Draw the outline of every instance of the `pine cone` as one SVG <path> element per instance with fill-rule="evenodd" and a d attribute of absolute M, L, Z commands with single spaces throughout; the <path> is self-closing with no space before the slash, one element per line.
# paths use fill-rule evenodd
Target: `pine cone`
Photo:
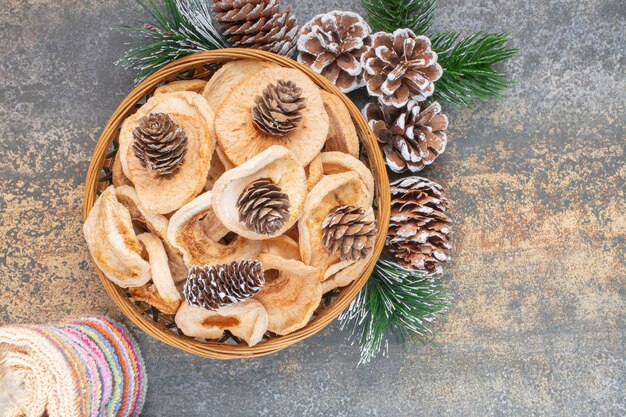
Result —
<path fill-rule="evenodd" d="M 132 145 L 133 153 L 139 160 L 144 168 L 156 171 L 159 175 L 166 176 L 174 174 L 178 169 L 182 163 L 187 150 L 187 138 L 184 129 L 175 124 L 169 115 L 161 113 L 152 113 L 141 118 L 139 122 L 139 126 L 133 131 L 133 136 L 134 140 Z"/>
<path fill-rule="evenodd" d="M 184 285 L 183 291 L 185 299 L 192 305 L 210 310 L 215 310 L 221 307 L 243 301 L 256 295 L 265 282 L 263 269 L 259 261 L 243 260 L 224 265 L 194 266 L 190 269 L 188 278 Z"/>
<path fill-rule="evenodd" d="M 391 183 L 391 213 L 388 240 L 389 249 L 398 259 L 403 266 L 428 274 L 442 273 L 442 264 L 449 259 L 448 254 L 451 248 L 448 238 L 450 233 L 449 225 L 451 221 L 445 214 L 448 202 L 443 193 L 443 189 L 440 185 L 425 178 L 415 176 L 403 178 Z"/>
<path fill-rule="evenodd" d="M 214 0 L 214 6 L 215 18 L 220 25 L 223 33 L 229 43 L 236 47 L 244 47 L 264 50 L 287 56 L 291 54 L 295 47 L 295 38 L 299 32 L 296 20 L 291 14 L 291 5 L 280 11 L 280 0 Z"/>
<path fill-rule="evenodd" d="M 363 67 L 360 61 L 361 56 L 371 42 L 370 34 L 371 30 L 367 23 L 357 13 L 334 11 L 329 13 L 317 15 L 303 26 L 297 45 L 299 52 L 297 61 L 305 64 L 328 79 L 343 92 L 349 92 L 363 86 Z"/>
<path fill-rule="evenodd" d="M 335 208 L 327 215 L 322 224 L 322 242 L 327 251 L 332 254 L 338 252 L 341 260 L 359 260 L 364 258 L 369 254 L 373 247 L 376 239 L 376 220 L 367 220 L 367 214 L 363 208 L 345 205 Z"/>
<path fill-rule="evenodd" d="M 399 173 L 407 171 L 416 172 L 421 171 L 426 165 L 430 165 L 437 157 L 445 151 L 447 140 L 446 130 L 448 125 L 448 119 L 441 111 L 441 106 L 436 102 L 431 104 L 427 103 L 420 105 L 417 101 L 410 100 L 405 108 L 398 109 L 392 106 L 387 106 L 376 103 L 370 103 L 364 108 L 363 113 L 378 140 L 382 144 L 387 164 L 392 171 Z"/>
<path fill-rule="evenodd" d="M 424 36 L 417 36 L 409 29 L 398 29 L 393 34 L 378 32 L 372 36 L 372 45 L 362 54 L 361 61 L 364 67 L 364 78 L 369 95 L 378 97 L 381 102 L 389 106 L 402 107 L 411 99 L 421 102 L 434 93 L 434 82 L 440 78 L 443 72 L 442 68 L 437 62 L 437 54 L 431 50 L 431 43 L 429 38 Z"/>
<path fill-rule="evenodd" d="M 302 119 L 301 110 L 307 106 L 305 100 L 302 96 L 302 89 L 297 87 L 292 81 L 281 81 L 275 85 L 271 83 L 267 86 L 262 95 L 256 96 L 255 101 L 256 105 L 252 112 L 254 125 L 265 133 L 275 136 L 283 136 L 295 129 Z"/>
<path fill-rule="evenodd" d="M 290 202 L 287 194 L 283 193 L 279 187 L 269 179 L 258 179 L 246 187 L 240 196 L 237 202 L 237 207 L 239 211 L 239 220 L 245 223 L 249 229 L 259 234 L 272 235 L 282 228 L 289 217 Z"/>

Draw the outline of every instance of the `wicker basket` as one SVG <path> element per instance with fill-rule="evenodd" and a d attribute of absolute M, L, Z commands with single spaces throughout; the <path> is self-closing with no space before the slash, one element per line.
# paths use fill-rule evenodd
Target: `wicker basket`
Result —
<path fill-rule="evenodd" d="M 375 138 L 361 114 L 352 102 L 327 80 L 299 63 L 281 56 L 261 51 L 245 49 L 223 49 L 194 54 L 173 62 L 146 79 L 123 100 L 108 122 L 95 148 L 86 177 L 84 200 L 84 217 L 86 218 L 100 192 L 110 184 L 110 169 L 117 147 L 117 141 L 121 124 L 126 118 L 140 107 L 159 85 L 173 80 L 194 78 L 208 79 L 220 64 L 232 60 L 249 58 L 277 63 L 281 66 L 298 69 L 304 72 L 321 88 L 340 97 L 351 114 L 363 146 L 362 161 L 371 168 L 376 182 L 375 211 L 378 223 L 378 236 L 374 250 L 374 255 L 362 274 L 348 286 L 326 294 L 310 322 L 303 328 L 284 336 L 266 334 L 262 342 L 251 348 L 228 333 L 220 340 L 202 340 L 185 336 L 178 330 L 171 315 L 165 315 L 144 302 L 135 301 L 128 292 L 109 281 L 96 266 L 97 271 L 108 294 L 127 317 L 148 334 L 170 345 L 194 354 L 215 359 L 227 359 L 262 356 L 279 351 L 318 332 L 330 323 L 348 306 L 367 280 L 382 250 L 389 221 L 389 182 L 382 157 Z"/>

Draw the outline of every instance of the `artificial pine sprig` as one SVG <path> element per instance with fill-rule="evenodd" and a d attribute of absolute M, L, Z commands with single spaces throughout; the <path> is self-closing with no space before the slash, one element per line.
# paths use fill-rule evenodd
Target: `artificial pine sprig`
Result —
<path fill-rule="evenodd" d="M 137 0 L 143 11 L 137 17 L 138 26 L 123 26 L 118 29 L 129 33 L 141 39 L 131 44 L 133 48 L 127 51 L 118 62 L 126 68 L 131 68 L 140 72 L 136 82 L 139 82 L 160 68 L 174 60 L 196 52 L 222 48 L 226 46 L 218 31 L 213 25 L 207 0 L 142 0 Z"/>
<path fill-rule="evenodd" d="M 340 316 L 341 328 L 350 328 L 352 341 L 359 343 L 361 354 L 360 363 L 367 363 L 382 351 L 384 356 L 387 352 L 389 339 L 394 337 L 401 343 L 411 340 L 426 342 L 432 339 L 435 319 L 445 314 L 449 306 L 449 296 L 445 289 L 440 277 L 430 277 L 405 268 L 393 262 L 381 259 L 377 262 L 373 274 L 346 311 Z"/>
<path fill-rule="evenodd" d="M 408 28 L 418 35 L 424 34 L 431 26 L 436 5 L 436 0 L 362 0 L 367 16 L 368 23 L 374 31 L 382 31 L 391 33 L 398 29 Z"/>
<path fill-rule="evenodd" d="M 469 105 L 475 98 L 484 100 L 494 97 L 501 97 L 501 92 L 515 85 L 506 72 L 495 70 L 493 65 L 515 56 L 520 51 L 507 45 L 511 39 L 510 35 L 503 33 L 487 33 L 479 32 L 460 39 L 460 32 L 444 32 L 431 37 L 432 47 L 438 54 L 438 61 L 444 70 L 442 77 L 436 83 L 433 98 L 437 100 L 445 100 L 457 104 Z"/>
<path fill-rule="evenodd" d="M 504 90 L 511 88 L 514 84 L 506 72 L 494 70 L 493 65 L 515 56 L 519 50 L 508 46 L 510 35 L 503 33 L 487 33 L 479 32 L 461 39 L 459 32 L 444 32 L 431 37 L 432 49 L 438 53 L 438 61 L 445 71 L 442 76 L 435 84 L 435 92 L 432 99 L 448 101 L 457 104 L 469 105 L 476 99 L 499 98 Z M 368 22 L 374 31 L 383 31 L 391 33 L 397 29 L 408 28 L 418 35 L 425 34 L 431 27 L 437 0 L 362 0 L 367 16 Z"/>

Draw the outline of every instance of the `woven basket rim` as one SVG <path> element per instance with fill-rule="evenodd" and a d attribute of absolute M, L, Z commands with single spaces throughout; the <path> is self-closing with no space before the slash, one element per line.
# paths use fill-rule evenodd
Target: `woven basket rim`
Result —
<path fill-rule="evenodd" d="M 99 178 L 107 153 L 121 124 L 135 107 L 138 101 L 152 91 L 161 83 L 167 79 L 201 65 L 223 62 L 240 59 L 254 59 L 273 62 L 285 67 L 298 69 L 306 74 L 321 88 L 339 97 L 349 110 L 363 146 L 365 147 L 377 187 L 375 202 L 378 226 L 378 233 L 373 255 L 362 273 L 350 284 L 342 289 L 337 299 L 304 327 L 287 335 L 275 337 L 251 347 L 244 343 L 238 345 L 192 339 L 186 336 L 179 336 L 158 326 L 158 324 L 139 313 L 122 289 L 106 278 L 102 272 L 92 260 L 92 264 L 109 296 L 126 317 L 146 333 L 169 345 L 193 354 L 214 359 L 227 359 L 257 357 L 274 353 L 315 334 L 332 322 L 351 302 L 363 286 L 373 270 L 376 262 L 382 251 L 389 222 L 390 203 L 389 182 L 382 154 L 373 133 L 355 104 L 324 77 L 314 72 L 309 68 L 291 59 L 264 51 L 240 48 L 227 48 L 197 53 L 179 59 L 170 63 L 147 78 L 132 90 L 118 106 L 106 124 L 95 147 L 86 176 L 83 206 L 83 218 L 86 219 L 95 202 Z"/>

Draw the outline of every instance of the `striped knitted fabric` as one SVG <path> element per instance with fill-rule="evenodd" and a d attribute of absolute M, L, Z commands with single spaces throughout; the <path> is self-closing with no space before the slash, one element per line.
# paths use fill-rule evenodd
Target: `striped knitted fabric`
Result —
<path fill-rule="evenodd" d="M 70 319 L 55 325 L 39 326 L 15 325 L 0 327 L 0 417 L 40 417 L 44 415 L 51 417 L 122 417 L 139 416 L 145 399 L 147 380 L 141 355 L 134 341 L 122 326 L 106 318 L 88 316 Z"/>

